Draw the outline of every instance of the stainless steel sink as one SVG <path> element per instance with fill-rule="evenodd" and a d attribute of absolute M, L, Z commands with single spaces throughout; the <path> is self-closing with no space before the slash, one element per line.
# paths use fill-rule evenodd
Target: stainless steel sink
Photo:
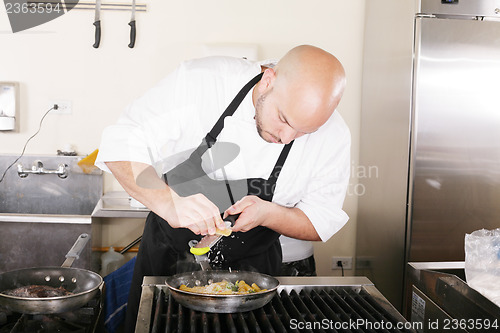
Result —
<path fill-rule="evenodd" d="M 0 185 L 0 214 L 23 214 L 84 215 L 90 215 L 102 195 L 102 172 L 98 171 L 91 174 L 85 174 L 77 164 L 82 156 L 23 156 L 19 161 L 15 163 L 7 173 L 4 180 Z M 5 155 L 0 157 L 0 171 L 3 175 L 4 170 L 15 160 L 17 156 Z M 19 168 L 31 171 L 38 162 L 43 162 L 43 173 L 18 173 Z M 62 164 L 67 174 L 63 177 L 51 172 L 61 169 Z"/>
<path fill-rule="evenodd" d="M 60 266 L 64 260 L 66 253 L 79 235 L 83 233 L 91 234 L 91 214 L 102 195 L 102 171 L 96 171 L 86 175 L 77 164 L 82 156 L 48 156 L 32 155 L 23 157 L 10 168 L 0 186 L 0 272 L 29 267 L 46 266 Z M 90 269 L 91 255 L 91 247 L 90 242 L 75 263 L 74 267 Z M 0 176 L 17 157 L 13 155 L 0 155 Z"/>

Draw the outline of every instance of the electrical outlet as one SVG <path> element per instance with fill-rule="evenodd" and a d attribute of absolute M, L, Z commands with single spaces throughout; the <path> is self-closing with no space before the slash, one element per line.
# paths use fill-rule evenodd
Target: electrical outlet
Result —
<path fill-rule="evenodd" d="M 348 270 L 352 269 L 352 257 L 332 257 L 332 270 L 339 270 L 343 268 L 344 270 Z M 342 267 L 339 265 L 338 264 L 339 261 L 342 262 Z"/>
<path fill-rule="evenodd" d="M 371 257 L 357 257 L 356 260 L 356 269 L 370 269 L 372 268 L 372 264 L 373 258 Z"/>
<path fill-rule="evenodd" d="M 50 107 L 54 107 L 54 105 L 58 105 L 58 109 L 57 110 L 53 109 L 50 113 L 55 114 L 71 114 L 72 112 L 72 102 L 68 100 L 51 100 L 50 103 Z"/>

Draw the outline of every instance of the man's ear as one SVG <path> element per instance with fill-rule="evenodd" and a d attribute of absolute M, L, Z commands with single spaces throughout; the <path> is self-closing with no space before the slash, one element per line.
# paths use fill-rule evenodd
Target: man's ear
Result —
<path fill-rule="evenodd" d="M 266 68 L 263 73 L 263 75 L 260 81 L 259 88 L 263 90 L 260 91 L 262 92 L 266 91 L 271 88 L 276 78 L 276 72 L 271 68 Z"/>

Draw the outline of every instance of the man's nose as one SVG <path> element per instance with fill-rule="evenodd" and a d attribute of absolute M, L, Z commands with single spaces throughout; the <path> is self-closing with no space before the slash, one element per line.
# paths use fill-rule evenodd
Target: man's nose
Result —
<path fill-rule="evenodd" d="M 283 129 L 280 134 L 280 139 L 283 144 L 288 144 L 298 136 L 298 132 L 296 131 L 292 128 L 285 128 L 287 129 Z"/>

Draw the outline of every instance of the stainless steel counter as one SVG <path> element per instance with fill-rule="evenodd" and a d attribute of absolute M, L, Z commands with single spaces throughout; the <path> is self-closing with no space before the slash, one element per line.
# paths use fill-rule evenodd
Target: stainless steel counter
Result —
<path fill-rule="evenodd" d="M 64 215 L 42 214 L 0 214 L 0 222 L 23 222 L 30 223 L 34 222 L 41 223 L 52 223 L 77 224 L 91 224 L 91 215 Z"/>
<path fill-rule="evenodd" d="M 92 217 L 117 218 L 136 218 L 145 219 L 150 211 L 148 208 L 132 207 L 131 204 L 129 195 L 123 191 L 111 191 L 113 192 L 108 192 L 101 197 L 92 213 Z"/>
<path fill-rule="evenodd" d="M 420 332 L 497 332 L 500 327 L 500 308 L 468 285 L 465 281 L 464 262 L 417 262 L 408 264 L 405 297 L 405 316 L 413 322 L 422 323 Z"/>

